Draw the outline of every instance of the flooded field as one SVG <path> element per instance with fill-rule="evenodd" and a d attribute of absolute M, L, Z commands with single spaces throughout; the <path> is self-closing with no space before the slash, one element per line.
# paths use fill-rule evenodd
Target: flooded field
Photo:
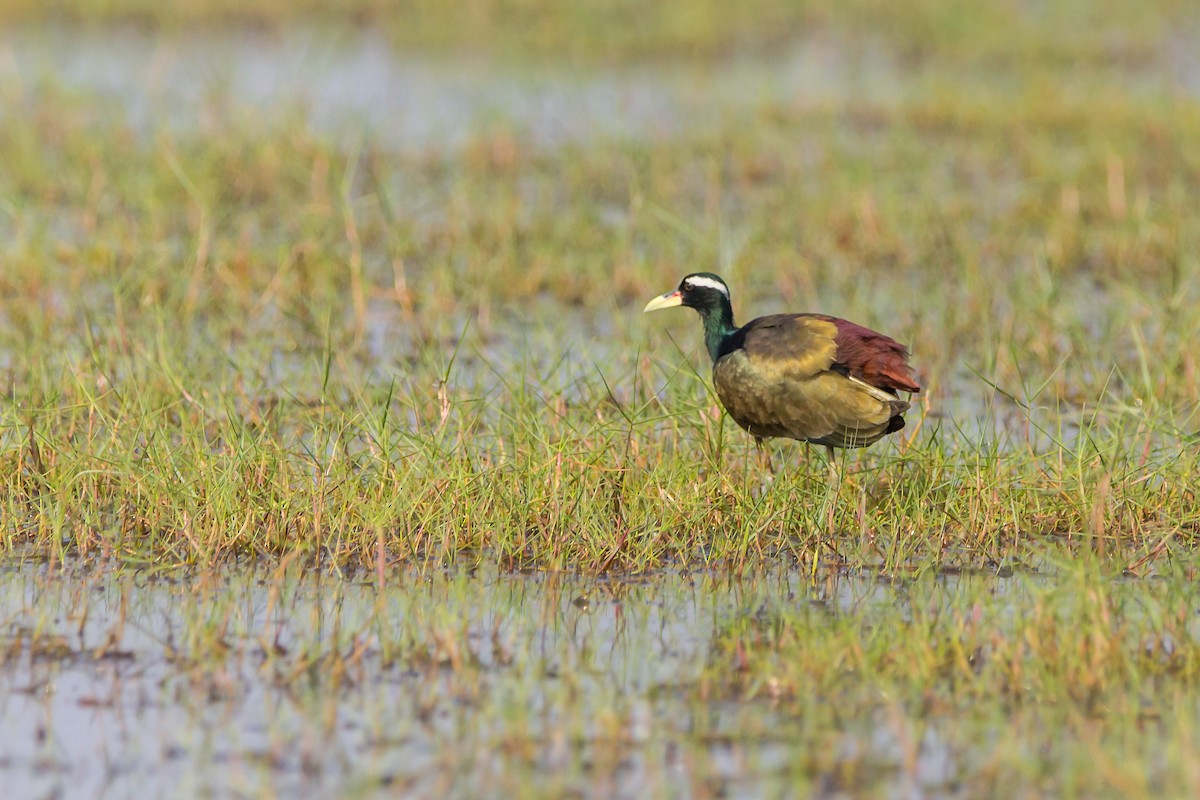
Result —
<path fill-rule="evenodd" d="M 370 579 L 332 575 L 291 578 L 286 568 L 181 576 L 28 565 L 7 568 L 0 597 L 3 639 L 0 789 L 12 797 L 273 796 L 301 797 L 460 796 L 774 797 L 780 794 L 969 797 L 1001 794 L 1025 758 L 1056 765 L 1039 787 L 1054 793 L 1091 792 L 1098 784 L 1081 766 L 1103 758 L 1106 779 L 1131 773 L 1117 756 L 1125 747 L 1158 754 L 1145 784 L 1178 787 L 1172 731 L 1200 724 L 1195 612 L 1172 618 L 1199 598 L 1190 584 L 1144 594 L 1129 584 L 1100 584 L 1094 598 L 1070 598 L 1079 576 L 971 575 L 884 580 L 869 575 L 829 573 L 816 581 L 786 570 L 725 579 L 702 573 L 597 580 L 562 576 L 395 574 L 382 589 Z M 1076 676 L 1046 660 L 1053 651 L 1087 669 L 1094 623 L 1116 638 L 1104 656 L 1123 668 L 1088 685 L 1071 685 Z M 1140 719 L 1137 743 L 1124 738 L 1111 719 Z M 1069 606 L 1081 611 L 1081 631 L 1056 630 Z M 1127 680 L 1137 687 L 1136 698 L 1125 699 Z"/>
<path fill-rule="evenodd" d="M 52 17 L 21 3 L 0 8 L 0 797 L 768 797 L 1188 797 L 1200 791 L 1194 748 L 1200 739 L 1200 361 L 1200 161 L 1200 17 L 1167 1 L 1132 10 L 1119 2 L 833 3 L 670 1 L 643 8 L 497 0 L 452 7 L 349 1 L 335 8 L 120 1 L 65 5 Z M 826 311 L 884 331 L 910 346 L 921 386 L 903 430 L 865 450 L 841 453 L 835 481 L 816 447 L 774 441 L 772 473 L 716 401 L 695 315 L 644 317 L 644 303 L 700 269 L 728 279 L 739 321 L 778 311 Z"/>

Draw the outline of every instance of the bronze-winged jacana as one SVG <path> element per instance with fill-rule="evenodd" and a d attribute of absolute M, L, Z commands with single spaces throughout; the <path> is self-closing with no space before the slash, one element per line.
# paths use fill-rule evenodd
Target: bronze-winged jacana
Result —
<path fill-rule="evenodd" d="M 760 317 L 739 328 L 735 325 L 728 286 L 717 274 L 700 272 L 684 277 L 678 288 L 648 302 L 644 312 L 683 305 L 697 310 L 703 323 L 707 348 L 713 362 L 713 382 L 719 399 L 736 424 L 754 436 L 761 449 L 763 438 L 785 437 L 826 446 L 833 470 L 833 448 L 862 448 L 904 427 L 903 413 L 911 406 L 897 392 L 920 392 L 908 360 L 908 349 L 891 338 L 851 322 L 822 314 L 790 313 Z"/>

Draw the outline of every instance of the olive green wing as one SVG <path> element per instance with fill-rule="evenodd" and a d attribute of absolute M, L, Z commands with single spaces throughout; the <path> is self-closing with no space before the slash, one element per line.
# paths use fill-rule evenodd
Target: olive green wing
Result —
<path fill-rule="evenodd" d="M 804 380 L 815 376 L 832 368 L 837 358 L 837 325 L 831 320 L 803 314 L 777 314 L 758 318 L 747 324 L 726 342 L 723 351 L 742 350 L 762 380 Z"/>

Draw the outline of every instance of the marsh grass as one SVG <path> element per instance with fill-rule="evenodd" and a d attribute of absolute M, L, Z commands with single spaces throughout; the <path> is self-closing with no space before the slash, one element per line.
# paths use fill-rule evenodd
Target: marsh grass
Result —
<path fill-rule="evenodd" d="M 5 133 L 8 243 L 3 282 L 6 372 L 4 532 L 7 546 L 184 565 L 293 552 L 343 565 L 498 561 L 519 568 L 646 570 L 684 562 L 738 566 L 765 555 L 890 569 L 1028 563 L 1034 550 L 1087 547 L 1106 553 L 1114 570 L 1152 570 L 1160 558 L 1189 557 L 1196 537 L 1196 269 L 1189 215 L 1194 164 L 1164 169 L 1141 150 L 1115 151 L 1109 143 L 1157 130 L 1159 160 L 1198 130 L 1195 117 L 1141 100 L 1143 113 L 1109 117 L 1092 132 L 1082 116 L 1064 155 L 1014 169 L 1010 139 L 1019 134 L 1007 109 L 940 133 L 916 158 L 903 110 L 862 130 L 852 114 L 775 113 L 762 127 L 690 139 L 523 152 L 517 139 L 484 137 L 461 153 L 415 156 L 368 145 L 348 153 L 292 125 L 232 126 L 219 137 L 127 137 L 97 109 L 45 106 Z M 748 439 L 718 413 L 692 318 L 640 319 L 639 303 L 696 267 L 719 267 L 733 279 L 739 315 L 816 307 L 881 327 L 912 345 L 927 390 L 897 441 L 845 456 L 846 476 L 828 520 L 823 469 L 800 445 L 778 446 L 783 472 L 774 479 L 753 467 Z M 953 164 L 999 180 L 1003 205 L 942 175 Z M 821 149 L 816 167 L 788 143 L 797 136 Z M 1121 201 L 1114 184 L 1143 199 Z"/>

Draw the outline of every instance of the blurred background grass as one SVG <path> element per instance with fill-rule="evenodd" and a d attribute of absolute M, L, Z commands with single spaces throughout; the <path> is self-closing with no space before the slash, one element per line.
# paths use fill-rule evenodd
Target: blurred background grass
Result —
<path fill-rule="evenodd" d="M 833 29 L 883 38 L 907 60 L 1027 70 L 1047 66 L 1072 67 L 1141 63 L 1153 57 L 1154 43 L 1183 23 L 1196 24 L 1189 4 L 1180 0 L 1159 0 L 1135 5 L 1117 0 L 1037 2 L 1026 0 L 919 0 L 901 5 L 883 0 L 814 1 L 754 0 L 733 5 L 716 0 L 672 1 L 647 5 L 628 0 L 594 3 L 583 0 L 480 0 L 450 5 L 429 0 L 344 0 L 334 4 L 302 0 L 286 3 L 275 0 L 175 0 L 163 4 L 141 0 L 7 0 L 0 8 L 0 20 L 10 24 L 76 23 L 100 25 L 127 24 L 180 32 L 246 26 L 269 29 L 302 24 L 328 24 L 382 29 L 397 46 L 616 63 L 677 57 L 712 59 L 743 53 L 768 56 L 814 30 Z"/>

